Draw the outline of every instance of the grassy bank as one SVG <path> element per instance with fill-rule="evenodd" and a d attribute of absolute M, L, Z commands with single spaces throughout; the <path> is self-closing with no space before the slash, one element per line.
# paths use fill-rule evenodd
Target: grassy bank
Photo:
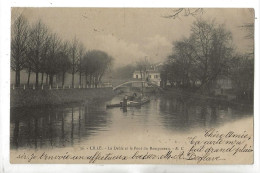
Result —
<path fill-rule="evenodd" d="M 62 104 L 76 102 L 89 101 L 94 99 L 107 98 L 111 98 L 114 94 L 112 88 L 95 88 L 97 89 L 91 88 L 93 89 L 56 89 L 48 90 L 35 89 L 37 90 L 27 89 L 28 90 L 19 89 L 11 90 L 10 103 L 11 107 L 15 107 L 34 106 L 54 104 Z"/>

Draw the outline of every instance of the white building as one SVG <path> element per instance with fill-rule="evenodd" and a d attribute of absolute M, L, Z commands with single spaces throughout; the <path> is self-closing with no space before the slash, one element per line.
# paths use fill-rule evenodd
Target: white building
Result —
<path fill-rule="evenodd" d="M 160 86 L 161 79 L 160 76 L 160 72 L 156 70 L 148 70 L 144 73 L 143 71 L 142 76 L 140 72 L 141 71 L 136 71 L 138 70 L 134 71 L 133 75 L 133 79 L 136 79 L 141 80 L 141 79 L 149 81 L 157 85 L 158 86 Z"/>

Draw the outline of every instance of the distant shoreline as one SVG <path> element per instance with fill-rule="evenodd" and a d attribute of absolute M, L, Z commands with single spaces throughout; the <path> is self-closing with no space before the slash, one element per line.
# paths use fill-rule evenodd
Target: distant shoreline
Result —
<path fill-rule="evenodd" d="M 69 103 L 72 103 L 88 101 L 95 99 L 110 98 L 114 96 L 115 94 L 112 89 L 113 88 L 88 88 L 82 89 L 84 88 L 80 89 L 56 89 L 48 90 L 34 89 L 36 90 L 30 89 L 25 89 L 27 90 L 19 89 L 11 90 L 10 95 L 10 106 L 11 108 L 18 107 L 30 107 L 34 106 L 53 105 L 57 105 Z"/>

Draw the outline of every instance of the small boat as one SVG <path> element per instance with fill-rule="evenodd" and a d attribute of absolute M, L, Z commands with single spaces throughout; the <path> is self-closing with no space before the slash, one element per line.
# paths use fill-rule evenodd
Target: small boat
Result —
<path fill-rule="evenodd" d="M 149 102 L 150 100 L 150 98 L 148 97 L 144 97 L 138 101 L 137 100 L 135 101 L 127 101 L 127 105 L 125 105 L 127 106 L 123 105 L 123 101 L 122 101 L 118 104 L 110 104 L 106 105 L 107 108 L 122 107 L 137 107 Z"/>

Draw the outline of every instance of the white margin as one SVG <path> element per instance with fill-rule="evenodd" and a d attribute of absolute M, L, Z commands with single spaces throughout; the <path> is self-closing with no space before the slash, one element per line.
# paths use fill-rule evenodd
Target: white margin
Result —
<path fill-rule="evenodd" d="M 105 0 L 85 1 L 75 0 L 71 1 L 47 0 L 0 0 L 0 81 L 0 148 L 0 172 L 16 173 L 21 172 L 33 173 L 50 172 L 129 172 L 133 173 L 146 172 L 224 172 L 248 173 L 253 172 L 260 172 L 260 162 L 259 158 L 260 154 L 259 131 L 259 104 L 260 103 L 259 96 L 259 78 L 259 69 L 256 67 L 260 67 L 259 56 L 259 0 L 177 0 L 130 0 L 126 1 L 120 0 Z M 256 17 L 255 24 L 255 76 L 254 123 L 254 129 L 255 133 L 254 138 L 254 165 L 173 165 L 135 165 L 131 164 L 123 165 L 94 165 L 80 164 L 76 165 L 72 164 L 68 165 L 62 164 L 57 164 L 49 165 L 43 164 L 39 165 L 11 164 L 9 162 L 9 155 L 10 117 L 9 119 L 10 111 L 10 21 L 11 7 L 168 7 L 203 7 L 214 8 L 218 7 L 223 8 L 254 8 Z"/>

